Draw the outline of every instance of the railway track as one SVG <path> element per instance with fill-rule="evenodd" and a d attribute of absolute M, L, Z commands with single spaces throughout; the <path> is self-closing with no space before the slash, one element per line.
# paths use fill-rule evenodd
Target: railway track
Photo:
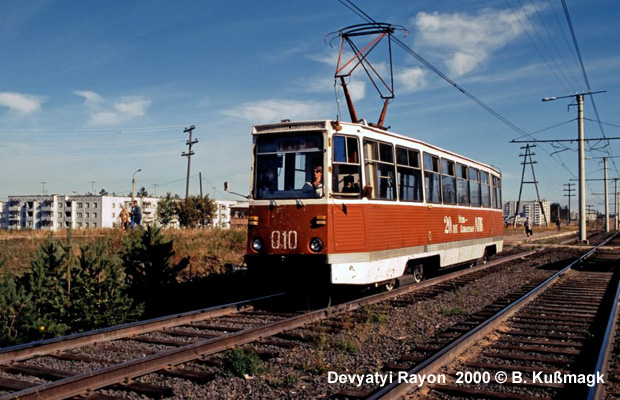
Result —
<path fill-rule="evenodd" d="M 530 291 L 493 314 L 491 318 L 475 323 L 475 327 L 456 327 L 459 332 L 449 344 L 442 347 L 423 349 L 427 354 L 416 359 L 413 368 L 395 365 L 391 369 L 403 377 L 371 393 L 358 394 L 358 398 L 376 399 L 381 398 L 481 398 L 527 400 L 546 398 L 603 398 L 605 385 L 595 384 L 601 381 L 600 375 L 613 351 L 612 341 L 617 323 L 618 275 L 615 267 L 620 258 L 614 248 L 620 241 L 615 235 L 598 246 Z M 433 376 L 437 381 L 427 385 L 419 385 L 421 376 Z M 618 371 L 617 356 L 614 371 Z"/>
<path fill-rule="evenodd" d="M 92 332 L 4 349 L 0 353 L 0 388 L 6 392 L 0 399 L 62 399 L 77 396 L 88 396 L 91 400 L 116 398 L 97 391 L 104 388 L 134 392 L 155 397 L 170 396 L 170 388 L 138 382 L 138 378 L 153 372 L 199 382 L 207 382 L 213 378 L 214 373 L 187 364 L 192 362 L 210 364 L 210 356 L 234 347 L 257 342 L 266 345 L 284 348 L 295 347 L 293 342 L 275 336 L 284 332 L 358 309 L 362 307 L 390 300 L 395 304 L 415 301 L 415 295 L 427 297 L 468 284 L 505 262 L 535 253 L 531 251 L 488 263 L 480 267 L 461 270 L 452 274 L 431 279 L 418 284 L 348 302 L 324 309 L 299 314 L 266 311 L 257 308 L 255 304 L 272 299 L 258 299 Z M 78 371 L 66 371 L 47 367 L 50 358 L 75 362 L 81 367 Z M 125 355 L 121 362 L 111 360 L 105 355 L 112 353 Z M 259 355 L 270 358 L 267 351 Z"/>

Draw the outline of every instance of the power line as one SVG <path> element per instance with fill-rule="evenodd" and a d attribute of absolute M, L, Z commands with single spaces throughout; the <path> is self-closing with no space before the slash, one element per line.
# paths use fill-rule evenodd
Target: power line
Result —
<path fill-rule="evenodd" d="M 473 101 L 479 105 L 506 125 L 524 136 L 532 138 L 531 134 L 527 133 L 517 126 L 492 109 L 472 94 L 467 91 L 450 78 L 429 62 L 410 48 L 398 38 L 394 37 L 393 39 L 395 43 L 399 45 L 402 49 L 424 65 Z M 350 0 L 337 0 L 342 4 L 368 23 L 378 25 L 378 23 L 356 5 Z M 553 158 L 547 150 L 543 148 L 543 150 L 568 172 L 571 176 L 575 176 L 564 163 Z"/>

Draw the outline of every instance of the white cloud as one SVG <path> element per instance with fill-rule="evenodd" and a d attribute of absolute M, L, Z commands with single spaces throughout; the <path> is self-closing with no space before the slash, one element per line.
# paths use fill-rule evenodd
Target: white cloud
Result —
<path fill-rule="evenodd" d="M 534 10 L 530 7 L 525 9 L 518 18 L 509 10 L 502 10 L 484 9 L 476 15 L 470 15 L 459 13 L 448 14 L 419 12 L 413 21 L 418 31 L 416 38 L 420 47 L 432 49 L 442 58 L 449 70 L 449 75 L 457 77 L 463 75 L 484 65 L 495 51 L 499 50 L 519 37 L 523 32 L 518 20 L 526 18 L 525 14 L 529 14 Z"/>
<path fill-rule="evenodd" d="M 87 102 L 103 102 L 103 98 L 101 96 L 94 92 L 90 91 L 74 91 L 73 93 L 80 96 L 84 97 Z"/>
<path fill-rule="evenodd" d="M 95 126 L 114 125 L 125 122 L 132 119 L 146 115 L 146 112 L 151 103 L 149 99 L 142 97 L 126 97 L 116 100 L 108 100 L 96 93 L 91 91 L 75 91 L 72 93 L 85 98 L 84 106 L 89 116 L 89 124 Z"/>
<path fill-rule="evenodd" d="M 10 110 L 20 114 L 26 114 L 40 110 L 44 100 L 42 97 L 10 92 L 0 92 L 0 106 L 8 107 Z"/>
<path fill-rule="evenodd" d="M 283 119 L 302 120 L 316 119 L 330 111 L 327 105 L 315 102 L 307 102 L 292 100 L 271 99 L 261 101 L 254 103 L 246 103 L 232 109 L 224 110 L 221 113 L 228 116 L 242 118 L 254 123 L 258 124 L 262 123 L 277 122 Z"/>
<path fill-rule="evenodd" d="M 412 92 L 425 88 L 427 85 L 427 71 L 426 71 L 419 67 L 415 67 L 402 70 L 395 75 L 395 80 L 397 83 L 397 87 L 405 93 Z"/>

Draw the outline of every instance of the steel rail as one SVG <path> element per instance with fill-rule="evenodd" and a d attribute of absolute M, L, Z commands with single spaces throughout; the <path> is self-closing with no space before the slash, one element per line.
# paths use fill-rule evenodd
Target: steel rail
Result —
<path fill-rule="evenodd" d="M 602 246 L 606 244 L 619 234 L 616 233 L 561 270 L 557 272 L 526 294 L 504 308 L 475 328 L 457 339 L 418 365 L 407 372 L 407 376 L 416 375 L 428 375 L 432 374 L 467 350 L 473 344 L 482 339 L 540 295 L 542 292 L 573 267 L 581 263 L 591 256 Z M 404 396 L 411 391 L 416 391 L 417 387 L 402 383 L 398 380 L 379 389 L 366 398 L 367 400 L 386 399 L 395 399 Z"/>
<path fill-rule="evenodd" d="M 88 345 L 97 342 L 102 342 L 120 339 L 125 337 L 142 334 L 171 327 L 233 314 L 250 309 L 252 303 L 284 295 L 280 293 L 261 297 L 178 314 L 125 324 L 117 326 L 56 338 L 9 347 L 0 350 L 0 365 L 10 363 L 32 357 Z"/>
<path fill-rule="evenodd" d="M 353 311 L 361 307 L 374 304 L 447 281 L 497 266 L 506 262 L 534 254 L 538 251 L 529 251 L 493 261 L 481 266 L 460 271 L 387 292 L 377 294 L 335 306 L 311 312 L 280 321 L 269 323 L 264 325 L 230 334 L 223 337 L 210 339 L 191 344 L 156 354 L 114 365 L 98 370 L 83 373 L 70 377 L 36 386 L 0 397 L 0 400 L 11 400 L 15 399 L 32 400 L 58 400 L 82 394 L 121 382 L 127 382 L 134 378 L 187 362 L 245 344 L 311 323 L 340 314 Z"/>
<path fill-rule="evenodd" d="M 614 341 L 620 306 L 619 308 L 620 290 L 620 282 L 619 280 L 616 290 L 611 312 L 606 327 L 604 336 L 595 367 L 594 372 L 599 372 L 606 377 L 609 367 L 609 361 L 611 357 L 614 346 Z M 598 382 L 588 390 L 587 400 L 602 400 L 605 396 L 606 384 L 599 384 Z"/>

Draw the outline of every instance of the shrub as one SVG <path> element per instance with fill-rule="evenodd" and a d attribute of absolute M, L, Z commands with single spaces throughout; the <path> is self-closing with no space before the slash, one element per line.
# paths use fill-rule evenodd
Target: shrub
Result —
<path fill-rule="evenodd" d="M 223 366 L 226 373 L 241 377 L 257 375 L 261 369 L 260 367 L 261 361 L 257 354 L 253 350 L 245 351 L 241 347 L 236 347 L 226 353 Z"/>

